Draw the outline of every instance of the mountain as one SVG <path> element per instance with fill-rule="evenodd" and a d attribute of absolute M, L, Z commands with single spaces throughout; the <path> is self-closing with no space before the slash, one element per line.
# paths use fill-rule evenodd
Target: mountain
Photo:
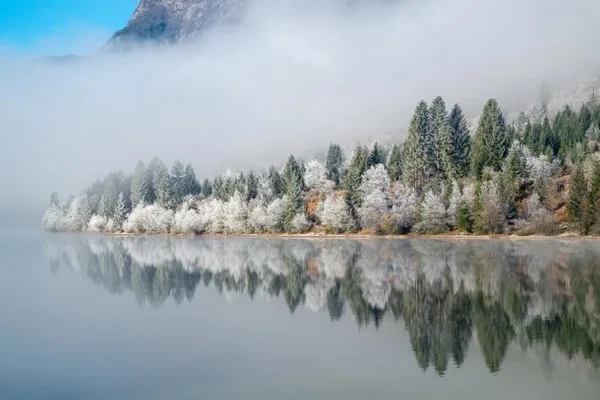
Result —
<path fill-rule="evenodd" d="M 128 48 L 136 44 L 149 41 L 163 43 L 176 44 L 186 39 L 194 37 L 209 27 L 225 23 L 234 23 L 241 20 L 246 6 L 246 0 L 140 0 L 131 18 L 124 28 L 116 32 L 105 46 L 105 48 Z"/>

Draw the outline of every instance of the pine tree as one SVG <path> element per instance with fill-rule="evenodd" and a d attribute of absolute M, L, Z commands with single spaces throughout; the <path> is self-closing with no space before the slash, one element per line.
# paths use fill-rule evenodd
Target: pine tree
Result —
<path fill-rule="evenodd" d="M 213 188 L 211 182 L 207 179 L 206 178 L 203 182 L 202 187 L 202 193 L 205 198 L 207 198 L 211 196 L 213 191 Z"/>
<path fill-rule="evenodd" d="M 196 177 L 195 172 L 191 164 L 188 164 L 186 167 L 183 179 L 183 196 L 189 195 L 196 196 L 200 195 L 202 188 Z"/>
<path fill-rule="evenodd" d="M 124 222 L 126 218 L 126 211 L 125 198 L 122 191 L 120 192 L 113 212 L 112 217 L 117 231 L 120 231 Z"/>
<path fill-rule="evenodd" d="M 410 124 L 408 136 L 404 144 L 403 153 L 403 179 L 408 186 L 412 187 L 420 193 L 423 189 L 426 180 L 432 173 L 433 169 L 431 153 L 434 153 L 434 144 L 430 136 L 430 131 L 429 110 L 426 102 L 420 101 L 417 105 Z"/>
<path fill-rule="evenodd" d="M 384 159 L 383 150 L 379 145 L 376 141 L 369 153 L 367 160 L 367 169 L 375 165 L 384 163 Z"/>
<path fill-rule="evenodd" d="M 340 146 L 336 144 L 331 143 L 329 147 L 326 159 L 327 178 L 332 181 L 335 182 L 336 186 L 339 185 L 342 177 L 342 172 L 344 161 L 344 157 L 343 152 Z"/>
<path fill-rule="evenodd" d="M 391 149 L 387 164 L 387 169 L 389 173 L 390 179 L 393 181 L 399 181 L 402 177 L 402 151 L 400 147 L 394 144 Z"/>
<path fill-rule="evenodd" d="M 430 109 L 431 128 L 431 133 L 434 143 L 434 160 L 435 174 L 448 175 L 445 170 L 445 166 L 448 162 L 451 156 L 450 132 L 449 119 L 445 103 L 442 97 L 438 96 L 432 102 Z"/>
<path fill-rule="evenodd" d="M 570 185 L 569 202 L 568 200 L 567 210 L 570 221 L 581 228 L 581 224 L 584 210 L 587 192 L 587 185 L 582 167 L 581 166 L 577 166 L 571 178 Z"/>
<path fill-rule="evenodd" d="M 473 139 L 473 147 L 471 163 L 471 169 L 472 175 L 476 178 L 480 178 L 485 167 L 490 167 L 496 171 L 500 168 L 505 155 L 508 149 L 504 116 L 501 111 L 496 100 L 490 99 L 486 104 L 481 114 L 475 135 Z"/>
<path fill-rule="evenodd" d="M 147 171 L 143 162 L 142 161 L 138 161 L 133 174 L 131 181 L 131 190 L 130 199 L 132 208 L 134 208 L 141 203 L 145 203 L 149 197 L 149 183 L 148 178 Z"/>

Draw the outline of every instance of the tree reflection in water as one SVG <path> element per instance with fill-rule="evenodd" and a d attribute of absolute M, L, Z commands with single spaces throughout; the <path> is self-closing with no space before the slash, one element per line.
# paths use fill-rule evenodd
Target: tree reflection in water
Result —
<path fill-rule="evenodd" d="M 541 343 L 548 352 L 554 346 L 570 359 L 580 353 L 597 370 L 600 365 L 600 251 L 595 241 L 571 240 L 512 241 L 508 240 L 388 240 L 216 238 L 66 236 L 54 235 L 47 238 L 45 253 L 53 273 L 64 267 L 77 270 L 112 293 L 131 291 L 140 305 L 147 303 L 157 308 L 171 297 L 178 304 L 185 300 L 191 301 L 200 283 L 207 287 L 211 284 L 221 293 L 245 293 L 252 299 L 258 296 L 282 297 L 293 314 L 301 304 L 315 312 L 327 311 L 334 323 L 350 312 L 360 329 L 372 325 L 377 329 L 386 320 L 404 322 L 419 367 L 425 370 L 431 367 L 440 375 L 444 375 L 450 361 L 460 367 L 464 361 L 472 336 L 476 336 L 484 359 L 491 373 L 499 371 L 510 344 L 516 340 L 524 349 Z"/>

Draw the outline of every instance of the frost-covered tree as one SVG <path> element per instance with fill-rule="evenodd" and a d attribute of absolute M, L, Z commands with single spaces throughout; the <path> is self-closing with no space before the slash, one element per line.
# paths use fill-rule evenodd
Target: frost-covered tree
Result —
<path fill-rule="evenodd" d="M 139 204 L 131 212 L 126 220 L 123 224 L 123 231 L 130 233 L 145 233 L 152 234 L 169 233 L 171 225 L 173 221 L 173 211 L 164 208 L 156 204 L 146 205 Z"/>
<path fill-rule="evenodd" d="M 170 191 L 169 208 L 174 208 L 180 205 L 183 199 L 186 194 L 185 179 L 185 170 L 183 164 L 177 160 L 174 164 L 171 170 L 170 179 L 170 184 L 171 188 Z"/>
<path fill-rule="evenodd" d="M 310 229 L 311 225 L 307 218 L 305 213 L 303 211 L 299 211 L 294 217 L 291 222 L 292 230 L 293 233 L 304 233 L 308 231 Z"/>
<path fill-rule="evenodd" d="M 414 224 L 415 215 L 418 199 L 416 192 L 412 187 L 397 182 L 393 184 L 390 193 L 390 201 L 391 205 L 390 216 L 390 222 L 393 227 L 392 232 L 407 233 Z"/>
<path fill-rule="evenodd" d="M 455 179 L 453 182 L 452 180 L 451 192 L 448 207 L 446 211 L 446 222 L 452 229 L 456 228 L 458 221 L 458 213 L 463 201 L 458 183 Z"/>
<path fill-rule="evenodd" d="M 361 227 L 364 229 L 379 229 L 381 225 L 385 222 L 385 217 L 388 210 L 388 200 L 385 192 L 378 189 L 367 193 L 362 199 L 361 205 L 358 210 L 358 214 Z"/>
<path fill-rule="evenodd" d="M 249 205 L 248 222 L 248 226 L 250 230 L 254 233 L 261 233 L 265 231 L 267 227 L 267 211 L 265 205 L 261 201 L 257 201 Z"/>
<path fill-rule="evenodd" d="M 435 145 L 431 135 L 429 109 L 426 102 L 420 101 L 417 105 L 410 124 L 408 135 L 403 147 L 403 177 L 404 183 L 414 188 L 419 192 L 423 189 L 427 178 L 431 176 L 434 170 Z"/>
<path fill-rule="evenodd" d="M 53 232 L 62 231 L 62 211 L 60 207 L 58 202 L 51 202 L 50 206 L 46 210 L 42 218 L 42 222 L 44 229 Z M 55 195 L 55 193 L 52 194 Z"/>
<path fill-rule="evenodd" d="M 194 170 L 191 164 L 188 164 L 185 169 L 183 180 L 183 194 L 184 196 L 188 195 L 197 196 L 201 194 L 202 187 L 198 181 Z"/>
<path fill-rule="evenodd" d="M 243 191 L 244 196 L 246 203 L 256 198 L 258 194 L 258 178 L 251 169 L 245 177 Z"/>
<path fill-rule="evenodd" d="M 475 228 L 478 232 L 496 234 L 500 233 L 504 230 L 506 205 L 502 200 L 498 186 L 495 181 L 486 181 L 481 184 L 479 196 L 477 203 L 480 203 L 476 206 L 475 213 Z"/>
<path fill-rule="evenodd" d="M 420 208 L 420 220 L 416 227 L 417 231 L 428 233 L 438 233 L 446 231 L 446 218 L 445 209 L 442 197 L 436 194 L 431 190 L 428 190 L 425 195 Z"/>
<path fill-rule="evenodd" d="M 367 168 L 380 164 L 383 164 L 385 160 L 384 153 L 384 152 L 380 145 L 376 142 L 375 142 L 369 152 L 367 159 Z"/>
<path fill-rule="evenodd" d="M 524 151 L 523 150 L 523 146 L 518 140 L 514 140 L 503 163 L 502 169 L 505 174 L 512 180 L 521 180 L 527 178 L 527 165 Z"/>
<path fill-rule="evenodd" d="M 327 172 L 326 168 L 322 163 L 317 160 L 313 160 L 305 164 L 304 183 L 307 189 L 314 192 L 319 193 L 327 193 L 332 190 L 335 185 L 333 182 L 327 179 Z"/>
<path fill-rule="evenodd" d="M 213 192 L 213 188 L 211 182 L 207 179 L 206 178 L 203 182 L 202 187 L 202 196 L 203 194 L 204 198 L 207 198 L 211 196 Z"/>
<path fill-rule="evenodd" d="M 224 229 L 225 213 L 225 204 L 222 200 L 212 197 L 199 203 L 198 212 L 201 217 L 202 224 L 209 233 L 222 233 Z"/>
<path fill-rule="evenodd" d="M 58 230 L 72 232 L 76 232 L 85 231 L 90 217 L 90 212 L 87 200 L 85 196 L 72 197 L 74 198 L 69 202 L 67 209 L 63 213 L 61 211 L 58 215 L 58 220 L 56 223 L 55 228 L 49 230 Z"/>
<path fill-rule="evenodd" d="M 192 208 L 192 201 L 184 201 L 183 203 L 175 213 L 173 217 L 173 220 L 171 228 L 171 233 L 178 234 L 198 234 L 203 232 L 205 227 L 202 218 L 198 212 Z"/>
<path fill-rule="evenodd" d="M 390 179 L 386 169 L 383 164 L 378 164 L 371 167 L 363 174 L 360 189 L 361 196 L 365 197 L 366 196 L 371 193 L 378 190 L 384 192 L 384 193 L 388 191 L 390 186 Z"/>
<path fill-rule="evenodd" d="M 485 105 L 479 120 L 473 139 L 473 145 L 471 163 L 471 172 L 475 178 L 480 178 L 485 168 L 490 167 L 494 170 L 499 170 L 506 153 L 510 144 L 507 140 L 504 116 L 495 99 L 490 99 Z"/>
<path fill-rule="evenodd" d="M 323 209 L 319 216 L 324 226 L 332 230 L 336 233 L 341 233 L 353 228 L 353 224 L 352 217 L 348 209 L 346 202 L 343 197 L 333 193 L 331 193 L 326 198 L 323 205 Z"/>
<path fill-rule="evenodd" d="M 89 232 L 98 233 L 104 232 L 106 228 L 107 222 L 107 218 L 99 215 L 93 215 L 90 219 L 90 220 L 88 224 L 87 229 Z"/>
<path fill-rule="evenodd" d="M 156 201 L 158 205 L 164 208 L 168 208 L 172 206 L 173 192 L 172 188 L 172 184 L 168 170 L 165 164 L 159 160 L 154 166 L 153 172 L 152 183 L 154 190 Z"/>
<path fill-rule="evenodd" d="M 135 208 L 138 204 L 142 203 L 146 203 L 151 200 L 149 190 L 150 192 L 150 183 L 147 171 L 145 166 L 142 161 L 138 161 L 134 170 L 131 181 L 131 192 L 130 199 L 132 208 Z"/>
<path fill-rule="evenodd" d="M 342 176 L 344 164 L 345 161 L 343 152 L 340 146 L 336 144 L 331 143 L 329 147 L 326 159 L 327 178 L 335 183 L 335 185 L 339 185 Z"/>
<path fill-rule="evenodd" d="M 471 138 L 469 132 L 467 121 L 460 106 L 456 103 L 449 114 L 449 150 L 445 162 L 445 166 L 448 176 L 453 177 L 455 179 L 466 177 L 469 171 L 471 152 Z"/>
<path fill-rule="evenodd" d="M 443 174 L 448 175 L 445 169 L 445 165 L 450 158 L 451 149 L 450 144 L 450 130 L 448 114 L 447 112 L 445 103 L 441 96 L 437 96 L 432 102 L 430 109 L 430 124 L 431 134 L 434 144 L 434 159 L 435 174 Z"/>
<path fill-rule="evenodd" d="M 268 204 L 266 211 L 267 215 L 266 220 L 266 227 L 268 231 L 273 232 L 280 232 L 282 228 L 283 224 L 284 210 L 287 203 L 285 196 L 282 198 L 276 198 Z"/>
<path fill-rule="evenodd" d="M 269 174 L 269 170 L 268 169 L 260 173 L 257 182 L 257 200 L 264 205 L 268 204 L 275 196 L 275 190 L 273 186 L 273 182 Z"/>
<path fill-rule="evenodd" d="M 123 193 L 121 192 L 118 197 L 116 205 L 112 215 L 112 219 L 114 224 L 114 231 L 120 231 L 124 222 L 126 219 L 126 210 L 125 199 Z"/>
<path fill-rule="evenodd" d="M 284 211 L 284 215 L 283 226 L 285 231 L 289 233 L 293 231 L 292 221 L 295 216 L 299 211 L 301 207 L 302 200 L 301 196 L 302 194 L 301 179 L 294 178 L 290 176 L 291 177 L 286 178 L 287 184 L 286 199 Z"/>
<path fill-rule="evenodd" d="M 294 156 L 290 155 L 284 167 L 282 174 L 282 179 L 285 193 L 288 194 L 291 185 L 295 185 L 294 187 L 302 191 L 304 183 L 302 179 L 303 173 L 302 169 L 300 165 Z"/>
<path fill-rule="evenodd" d="M 242 195 L 239 191 L 236 191 L 232 197 L 225 203 L 224 210 L 224 229 L 226 233 L 243 233 L 247 231 L 248 206 Z"/>

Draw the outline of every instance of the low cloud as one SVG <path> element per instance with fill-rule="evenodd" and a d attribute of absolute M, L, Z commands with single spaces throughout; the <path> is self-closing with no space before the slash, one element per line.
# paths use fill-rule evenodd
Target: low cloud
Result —
<path fill-rule="evenodd" d="M 193 164 L 200 178 L 210 177 L 229 166 L 238 169 L 282 162 L 288 154 L 324 149 L 332 140 L 349 146 L 360 140 L 392 137 L 401 140 L 417 100 L 442 95 L 449 105 L 459 101 L 469 115 L 477 115 L 487 97 L 496 97 L 505 110 L 519 109 L 537 96 L 542 80 L 555 90 L 572 85 L 585 73 L 595 73 L 600 65 L 596 40 L 600 35 L 600 3 L 594 0 L 561 1 L 557 0 L 425 0 L 341 8 L 328 1 L 254 1 L 242 26 L 216 29 L 198 41 L 171 48 L 147 48 L 124 55 L 99 54 L 76 62 L 57 64 L 32 62 L 5 51 L 0 60 L 0 180 L 4 195 L 0 205 L 16 204 L 39 207 L 45 203 L 50 192 L 75 193 L 115 168 L 130 172 L 138 159 L 148 160 L 156 155 L 169 162 L 179 159 Z"/>

